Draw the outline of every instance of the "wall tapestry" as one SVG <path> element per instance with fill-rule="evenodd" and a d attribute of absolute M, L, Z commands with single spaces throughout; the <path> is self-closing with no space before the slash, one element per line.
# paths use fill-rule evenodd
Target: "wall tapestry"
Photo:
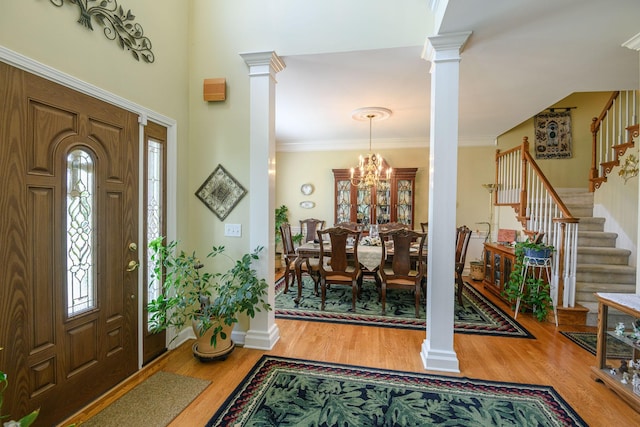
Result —
<path fill-rule="evenodd" d="M 536 115 L 534 120 L 535 138 L 535 148 L 536 159 L 555 159 L 572 158 L 572 152 L 571 119 L 570 111 L 560 112 L 552 112 L 543 113 Z"/>
<path fill-rule="evenodd" d="M 247 192 L 244 187 L 219 164 L 210 176 L 204 182 L 195 194 L 222 222 Z"/>

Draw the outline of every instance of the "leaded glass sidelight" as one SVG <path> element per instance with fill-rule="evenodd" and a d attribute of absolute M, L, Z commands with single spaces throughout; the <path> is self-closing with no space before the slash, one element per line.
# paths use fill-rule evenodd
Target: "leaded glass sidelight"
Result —
<path fill-rule="evenodd" d="M 163 208 L 162 204 L 163 198 L 163 188 L 164 186 L 162 173 L 163 169 L 163 144 L 149 139 L 147 146 L 147 160 L 146 183 L 147 187 L 146 198 L 146 232 L 147 243 L 161 236 L 163 228 Z M 151 252 L 146 250 L 147 256 L 147 266 L 148 300 L 150 301 L 157 298 L 160 294 L 161 290 L 161 281 L 154 277 L 153 271 L 155 266 L 151 258 Z"/>
<path fill-rule="evenodd" d="M 95 190 L 94 161 L 90 154 L 82 149 L 75 149 L 67 156 L 66 191 L 66 226 L 67 314 L 71 316 L 94 308 L 96 303 L 95 299 L 96 291 L 94 247 L 95 237 Z"/>

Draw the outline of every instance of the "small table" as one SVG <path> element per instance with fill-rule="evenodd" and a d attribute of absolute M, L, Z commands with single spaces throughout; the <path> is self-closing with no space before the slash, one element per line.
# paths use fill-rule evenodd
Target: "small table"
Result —
<path fill-rule="evenodd" d="M 608 309 L 611 307 L 636 318 L 640 317 L 640 295 L 624 293 L 595 293 L 599 303 L 598 320 L 597 343 L 596 366 L 592 367 L 592 377 L 602 382 L 617 394 L 633 408 L 640 413 L 640 395 L 634 393 L 631 381 L 627 384 L 621 383 L 620 379 L 611 373 L 606 364 L 606 348 L 608 329 Z M 640 349 L 640 345 L 630 340 L 623 337 L 616 337 L 634 349 L 634 360 Z"/>

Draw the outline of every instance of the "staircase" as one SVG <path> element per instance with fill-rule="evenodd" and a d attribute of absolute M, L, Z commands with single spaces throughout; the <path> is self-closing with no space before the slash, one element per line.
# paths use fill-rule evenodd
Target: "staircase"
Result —
<path fill-rule="evenodd" d="M 597 326 L 598 304 L 593 292 L 608 292 L 635 293 L 636 284 L 636 269 L 628 264 L 631 251 L 616 247 L 617 233 L 605 232 L 605 218 L 593 217 L 594 193 L 584 189 L 555 189 L 558 194 L 572 214 L 580 220 L 578 234 L 575 301 L 589 310 L 587 317 L 587 325 Z M 609 323 L 621 321 L 619 314 L 611 310 Z"/>

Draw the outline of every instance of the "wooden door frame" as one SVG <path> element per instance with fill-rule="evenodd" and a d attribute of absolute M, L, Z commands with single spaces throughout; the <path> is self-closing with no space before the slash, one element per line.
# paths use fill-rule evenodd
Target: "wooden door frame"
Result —
<path fill-rule="evenodd" d="M 137 114 L 139 118 L 139 141 L 144 142 L 144 127 L 149 119 L 167 128 L 167 174 L 166 179 L 167 189 L 167 238 L 171 240 L 176 239 L 177 223 L 176 201 L 177 189 L 177 120 L 168 117 L 69 75 L 0 46 L 0 61 L 17 68 L 70 88 L 84 94 Z M 137 366 L 141 370 L 143 357 L 143 339 L 142 298 L 138 298 L 138 323 L 137 327 L 138 343 Z M 142 269 L 138 269 L 138 288 L 139 296 L 147 290 L 143 288 Z M 143 194 L 139 192 L 139 213 L 138 220 L 141 225 L 143 220 L 142 213 Z M 143 227 L 139 227 L 138 241 L 143 241 Z M 140 150 L 144 150 L 144 144 L 139 144 Z M 140 178 L 139 186 L 144 185 Z M 170 335 L 166 339 L 171 340 Z"/>

